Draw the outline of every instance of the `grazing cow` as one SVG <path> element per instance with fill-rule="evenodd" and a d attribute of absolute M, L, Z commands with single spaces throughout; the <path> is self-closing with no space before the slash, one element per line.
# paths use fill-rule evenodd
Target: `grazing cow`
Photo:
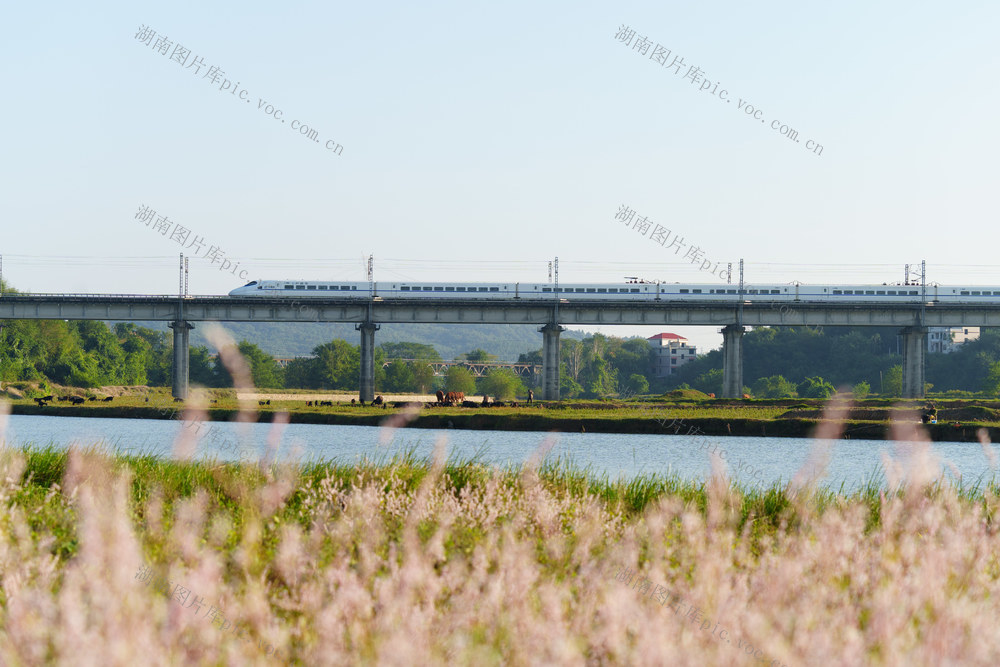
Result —
<path fill-rule="evenodd" d="M 518 406 L 517 402 L 513 402 L 513 400 L 510 404 L 510 407 L 514 407 L 514 408 L 518 407 Z"/>
<path fill-rule="evenodd" d="M 108 396 L 103 399 L 104 402 L 109 402 L 113 401 L 113 396 Z"/>
<path fill-rule="evenodd" d="M 84 398 L 80 397 L 77 397 L 73 396 L 75 397 L 70 397 L 69 401 L 70 400 L 72 404 L 77 405 L 82 404 L 86 402 Z"/>
<path fill-rule="evenodd" d="M 382 405 L 383 403 L 383 399 L 381 395 L 379 395 L 374 399 L 372 404 L 375 405 Z"/>
<path fill-rule="evenodd" d="M 267 400 L 266 401 L 266 405 L 271 405 L 271 400 L 269 399 Z"/>
<path fill-rule="evenodd" d="M 445 394 L 442 390 L 438 390 L 437 389 L 436 394 L 437 401 L 439 404 L 444 402 L 445 398 Z"/>
<path fill-rule="evenodd" d="M 307 401 L 307 405 L 308 407 L 312 407 L 312 401 Z"/>
<path fill-rule="evenodd" d="M 351 400 L 351 404 L 354 405 L 356 405 L 356 399 L 352 398 Z"/>
<path fill-rule="evenodd" d="M 92 396 L 90 397 L 88 397 L 87 400 L 92 402 L 97 400 L 96 397 Z"/>
<path fill-rule="evenodd" d="M 447 392 L 445 396 L 445 403 L 461 403 L 465 398 L 464 392 Z"/>
<path fill-rule="evenodd" d="M 52 395 L 47 395 L 49 396 L 42 397 L 42 399 L 40 400 L 47 401 L 52 401 L 54 400 L 54 396 Z"/>
<path fill-rule="evenodd" d="M 32 399 L 37 403 L 39 407 L 44 407 L 48 404 L 47 403 L 44 398 L 38 397 Z"/>
<path fill-rule="evenodd" d="M 265 404 L 266 403 L 262 400 L 259 400 L 258 403 L 259 406 L 264 406 Z"/>
<path fill-rule="evenodd" d="M 461 407 L 468 408 L 473 408 L 480 407 L 478 406 L 480 405 L 473 401 L 462 401 L 461 403 Z"/>

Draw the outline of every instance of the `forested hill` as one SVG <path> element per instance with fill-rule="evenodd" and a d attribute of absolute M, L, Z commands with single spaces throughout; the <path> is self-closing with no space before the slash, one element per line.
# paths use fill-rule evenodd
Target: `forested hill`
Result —
<path fill-rule="evenodd" d="M 516 361 L 521 354 L 542 348 L 542 335 L 537 326 L 478 324 L 416 324 L 382 324 L 376 335 L 376 345 L 387 342 L 414 342 L 433 346 L 444 359 L 454 359 L 459 355 L 474 349 L 484 350 L 503 361 Z M 316 346 L 338 338 L 357 346 L 360 340 L 353 324 L 309 323 L 228 323 L 222 323 L 236 341 L 245 340 L 256 345 L 269 354 L 278 358 L 310 355 Z M 204 327 L 195 322 L 190 341 L 191 346 L 207 345 L 204 335 Z M 140 326 L 159 331 L 170 332 L 165 324 L 158 322 L 138 322 Z M 585 334 L 567 330 L 562 334 L 562 338 L 583 339 Z"/>

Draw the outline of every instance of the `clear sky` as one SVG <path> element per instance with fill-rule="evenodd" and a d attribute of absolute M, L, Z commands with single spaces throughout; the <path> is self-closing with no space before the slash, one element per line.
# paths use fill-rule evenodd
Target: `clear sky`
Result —
<path fill-rule="evenodd" d="M 19 289 L 49 292 L 176 293 L 178 241 L 169 238 L 179 224 L 191 234 L 191 293 L 222 294 L 244 282 L 205 257 L 213 245 L 251 278 L 365 279 L 363 257 L 374 253 L 377 278 L 546 281 L 548 260 L 559 256 L 561 282 L 617 281 L 626 275 L 691 282 L 720 280 L 683 257 L 694 246 L 713 263 L 746 260 L 748 282 L 881 282 L 903 279 L 903 265 L 927 259 L 929 281 L 1000 284 L 995 247 L 997 210 L 1000 3 L 891 1 L 826 3 L 466 2 L 6 3 L 0 28 L 3 80 L 0 219 L 4 277 Z M 614 218 L 623 205 L 686 241 L 679 255 Z M 721 340 L 713 329 L 675 328 L 707 349 Z M 165 236 L 134 218 L 143 205 L 171 226 Z M 317 142 L 292 129 L 293 120 L 315 129 Z M 157 33 L 148 45 L 135 37 L 143 25 Z M 636 32 L 628 45 L 615 36 L 623 25 Z M 650 335 L 658 330 L 608 329 L 610 333 Z M 781 135 L 781 124 L 798 132 L 798 142 Z M 206 75 L 214 65 L 223 71 L 215 84 Z M 821 156 L 806 148 L 810 140 L 823 146 Z"/>

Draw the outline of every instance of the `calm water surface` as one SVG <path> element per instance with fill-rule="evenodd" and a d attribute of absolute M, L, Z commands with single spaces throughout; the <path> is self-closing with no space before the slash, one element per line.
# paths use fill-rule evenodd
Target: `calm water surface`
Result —
<path fill-rule="evenodd" d="M 14 415 L 9 418 L 5 439 L 8 444 L 65 447 L 74 443 L 130 453 L 147 453 L 169 458 L 180 433 L 200 434 L 197 457 L 215 457 L 223 460 L 256 459 L 267 451 L 268 435 L 278 443 L 277 459 L 328 459 L 350 464 L 362 458 L 384 459 L 413 450 L 418 457 L 430 457 L 438 440 L 444 440 L 449 458 L 478 457 L 481 461 L 501 466 L 520 464 L 549 444 L 548 459 L 560 459 L 612 478 L 648 473 L 674 473 L 688 480 L 704 480 L 710 473 L 709 449 L 716 449 L 726 457 L 729 477 L 747 484 L 768 484 L 791 479 L 808 461 L 817 441 L 799 438 L 723 437 L 644 434 L 559 433 L 511 431 L 438 430 L 413 428 L 389 430 L 378 427 L 288 424 L 277 440 L 271 424 L 197 423 L 187 426 L 176 420 L 113 419 Z M 829 441 L 829 462 L 821 483 L 850 490 L 873 478 L 882 479 L 883 455 L 905 464 L 913 447 L 904 443 L 866 440 Z M 995 471 L 980 443 L 932 443 L 932 451 L 942 462 L 947 477 L 960 476 L 966 484 L 994 478 Z M 1000 457 L 997 445 L 989 446 L 995 455 Z"/>

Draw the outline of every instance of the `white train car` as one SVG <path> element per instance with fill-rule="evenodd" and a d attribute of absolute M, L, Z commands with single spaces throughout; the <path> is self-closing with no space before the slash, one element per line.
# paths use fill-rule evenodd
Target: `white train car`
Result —
<path fill-rule="evenodd" d="M 606 284 L 563 283 L 557 288 L 551 284 L 411 281 L 407 282 L 375 282 L 374 296 L 384 299 L 452 298 L 457 299 L 517 299 L 610 300 L 649 301 L 658 300 L 681 301 L 732 301 L 739 298 L 739 287 L 731 284 L 691 284 L 638 282 Z M 795 283 L 774 285 L 744 285 L 743 300 L 747 302 L 762 301 L 836 303 L 858 302 L 907 303 L 920 303 L 923 298 L 928 302 L 959 303 L 1000 303 L 1000 287 L 928 285 L 924 296 L 924 288 L 914 285 L 811 285 Z M 371 285 L 367 282 L 340 281 L 262 280 L 250 282 L 229 292 L 230 296 L 239 297 L 366 299 L 371 297 Z"/>

